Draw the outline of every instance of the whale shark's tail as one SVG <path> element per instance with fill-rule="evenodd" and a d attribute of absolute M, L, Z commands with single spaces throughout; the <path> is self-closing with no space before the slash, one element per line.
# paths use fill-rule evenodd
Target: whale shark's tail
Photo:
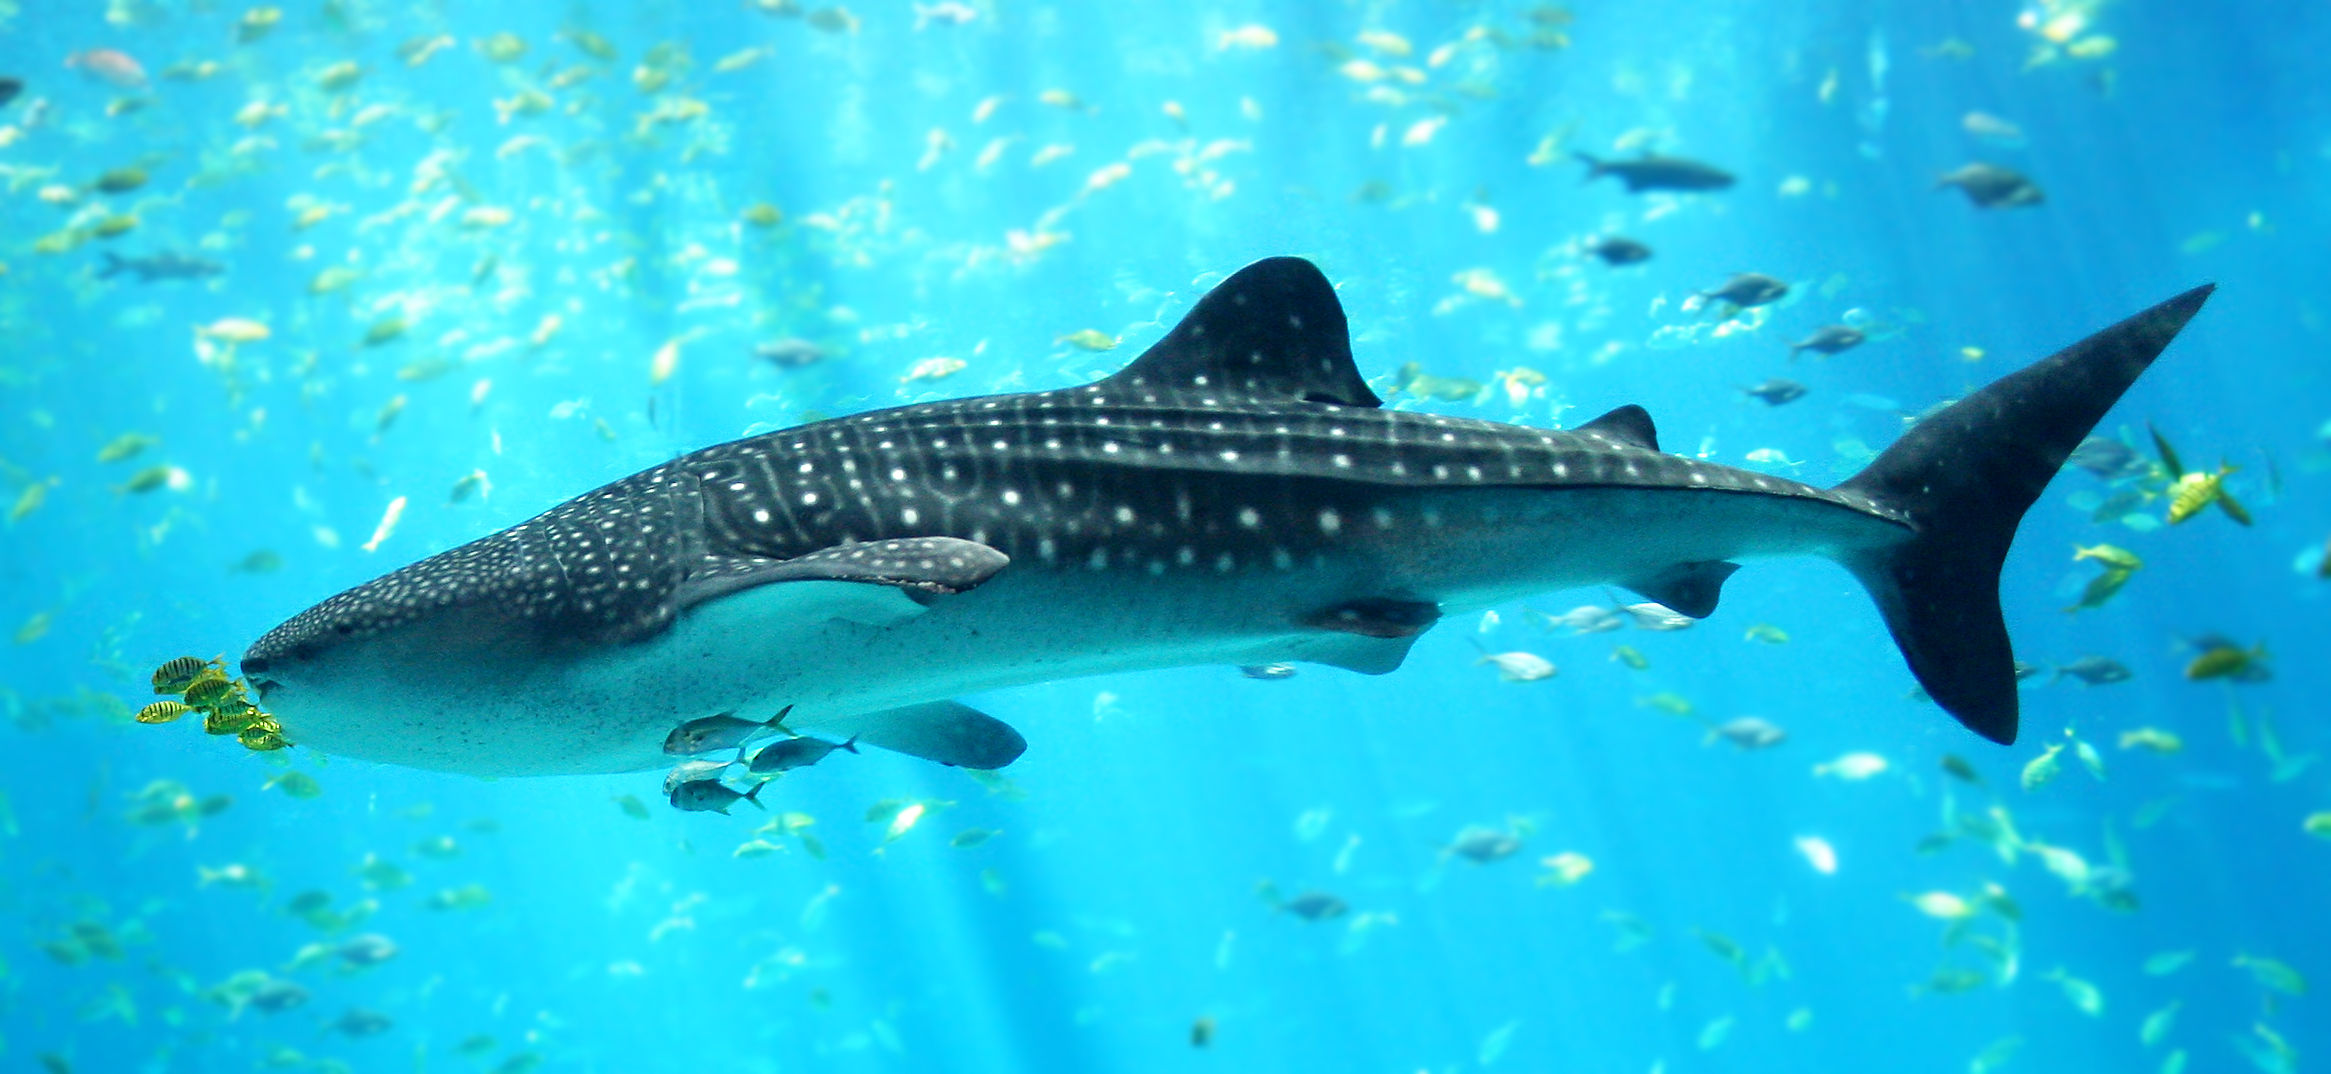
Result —
<path fill-rule="evenodd" d="M 2204 304 L 2214 288 L 2207 284 L 2154 306 L 1986 387 L 1919 423 L 1839 490 L 1860 494 L 1909 515 L 1915 535 L 1905 542 L 1848 556 L 1843 561 L 1871 593 L 1917 680 L 1936 702 L 1977 734 L 2006 745 L 2017 735 L 2018 704 L 2012 654 L 1998 595 L 2001 568 L 2021 518 L 2080 442 Z"/>

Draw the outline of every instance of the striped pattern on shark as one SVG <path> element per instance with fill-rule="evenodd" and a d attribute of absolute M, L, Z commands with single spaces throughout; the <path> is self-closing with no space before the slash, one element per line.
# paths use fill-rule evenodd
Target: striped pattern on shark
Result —
<path fill-rule="evenodd" d="M 331 597 L 260 638 L 242 665 L 293 741 L 376 760 L 484 774 L 616 771 L 656 766 L 671 727 L 711 713 L 794 710 L 786 725 L 975 768 L 1005 765 L 1026 746 L 1016 731 L 949 698 L 1076 675 L 1205 663 L 1318 662 L 1376 674 L 1398 667 L 1416 636 L 1442 617 L 1553 589 L 1614 582 L 1694 617 L 1711 614 L 1736 558 L 1812 554 L 1837 559 L 1870 589 L 1916 676 L 1940 705 L 1981 735 L 2005 743 L 2016 736 L 2016 691 L 1996 582 L 2019 519 L 2074 447 L 2206 300 L 2207 286 L 2174 298 L 2002 380 L 1918 424 L 1858 477 L 1830 490 L 1659 451 L 1650 416 L 1628 405 L 1568 432 L 1385 409 L 1354 366 L 1344 314 L 1331 286 L 1308 261 L 1275 257 L 1244 268 L 1206 295 L 1174 330 L 1118 374 L 1086 387 L 907 406 L 802 426 L 707 448 L 615 482 L 515 526 Z"/>

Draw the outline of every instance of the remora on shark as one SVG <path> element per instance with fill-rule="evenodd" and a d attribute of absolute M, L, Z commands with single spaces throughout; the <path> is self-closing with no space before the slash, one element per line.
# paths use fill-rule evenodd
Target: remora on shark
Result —
<path fill-rule="evenodd" d="M 1614 582 L 1694 617 L 1709 615 L 1739 557 L 1812 554 L 1836 559 L 1868 588 L 1916 677 L 1940 705 L 1984 738 L 2011 743 L 2019 719 L 2012 658 L 1997 589 L 2018 521 L 2081 440 L 2205 302 L 2206 285 L 2164 302 L 1987 387 L 1917 424 L 1859 475 L 1830 490 L 1660 452 L 1649 415 L 1628 405 L 1568 432 L 1385 409 L 1355 368 L 1337 295 L 1310 262 L 1276 257 L 1250 265 L 1214 288 L 1168 335 L 1119 373 L 1086 387 L 915 405 L 812 424 L 710 447 L 615 482 L 517 525 L 335 595 L 255 642 L 241 665 L 293 741 L 365 759 L 483 775 L 607 772 L 659 767 L 668 731 L 692 717 L 795 707 L 786 724 L 961 766 L 999 768 L 1026 746 L 1010 727 L 949 699 L 973 692 L 1098 673 L 1209 663 L 1316 662 L 1376 675 L 1399 667 L 1416 637 L 1442 617 L 1563 588 Z"/>

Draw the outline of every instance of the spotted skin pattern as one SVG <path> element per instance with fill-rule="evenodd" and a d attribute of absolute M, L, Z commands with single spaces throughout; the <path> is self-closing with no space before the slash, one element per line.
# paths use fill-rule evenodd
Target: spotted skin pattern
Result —
<path fill-rule="evenodd" d="M 1399 667 L 1416 637 L 1440 618 L 1555 589 L 1611 582 L 1705 615 L 1738 557 L 1811 554 L 1838 560 L 1870 590 L 1913 670 L 1945 709 L 1987 738 L 2012 742 L 2017 710 L 1995 583 L 2019 518 L 2076 444 L 2201 306 L 2207 287 L 2162 303 L 1931 415 L 1850 482 L 1830 490 L 1658 451 L 1649 416 L 1632 406 L 1563 432 L 1384 408 L 1357 371 L 1335 291 L 1310 263 L 1277 257 L 1248 266 L 1206 295 L 1168 335 L 1117 375 L 1085 387 L 904 406 L 712 446 L 605 486 L 528 521 L 329 598 L 259 639 L 241 665 L 294 740 L 357 757 L 484 775 L 614 772 L 660 764 L 670 729 L 714 712 L 790 712 L 787 726 L 950 763 L 1003 763 L 1025 746 L 1016 731 L 950 698 L 1061 678 L 1172 666 L 1310 661 L 1375 674 Z"/>
<path fill-rule="evenodd" d="M 1164 382 L 1157 364 L 1138 364 L 1112 380 L 1080 388 L 914 405 L 803 426 L 711 447 L 607 485 L 512 528 L 427 559 L 325 601 L 264 636 L 250 652 L 263 666 L 287 654 L 312 654 L 341 638 L 379 632 L 458 604 L 494 606 L 547 643 L 613 644 L 654 635 L 683 613 L 688 582 L 866 542 L 948 536 L 998 550 L 1012 562 L 1041 569 L 1232 573 L 1245 566 L 1306 564 L 1354 532 L 1398 525 L 1385 496 L 1399 491 L 1481 489 L 1679 489 L 1788 498 L 1907 527 L 1907 518 L 1870 499 L 1658 451 L 1609 432 L 1542 430 L 1465 418 L 1269 397 L 1270 382 L 1221 374 L 1211 360 L 1177 363 L 1195 370 Z M 1237 291 L 1213 296 L 1236 307 Z"/>

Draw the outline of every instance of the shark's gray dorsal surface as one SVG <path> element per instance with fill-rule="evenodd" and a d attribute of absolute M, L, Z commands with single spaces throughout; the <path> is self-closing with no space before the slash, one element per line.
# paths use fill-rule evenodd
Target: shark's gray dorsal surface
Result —
<path fill-rule="evenodd" d="M 1085 674 L 1202 663 L 1253 665 L 1302 659 L 1375 674 L 1392 670 L 1438 618 L 1553 589 L 1615 582 L 1695 617 L 1712 613 L 1738 557 L 1815 553 L 1843 562 L 1870 588 L 1919 680 L 1946 710 L 1989 739 L 2013 740 L 2016 700 L 1995 582 L 2018 519 L 2070 451 L 2202 303 L 2206 287 L 2160 305 L 1927 418 L 1854 480 L 1830 490 L 1660 452 L 1650 415 L 1630 404 L 1567 432 L 1384 409 L 1355 366 L 1334 288 L 1308 261 L 1273 257 L 1231 275 L 1126 370 L 1087 387 L 919 404 L 803 426 L 707 448 L 615 482 L 511 527 L 325 600 L 255 642 L 243 666 L 292 739 L 354 756 L 480 774 L 612 771 L 658 765 L 670 729 L 702 715 L 794 709 L 787 726 L 955 764 L 990 768 L 1016 759 L 1026 742 L 1007 725 L 949 699 L 968 693 Z"/>

